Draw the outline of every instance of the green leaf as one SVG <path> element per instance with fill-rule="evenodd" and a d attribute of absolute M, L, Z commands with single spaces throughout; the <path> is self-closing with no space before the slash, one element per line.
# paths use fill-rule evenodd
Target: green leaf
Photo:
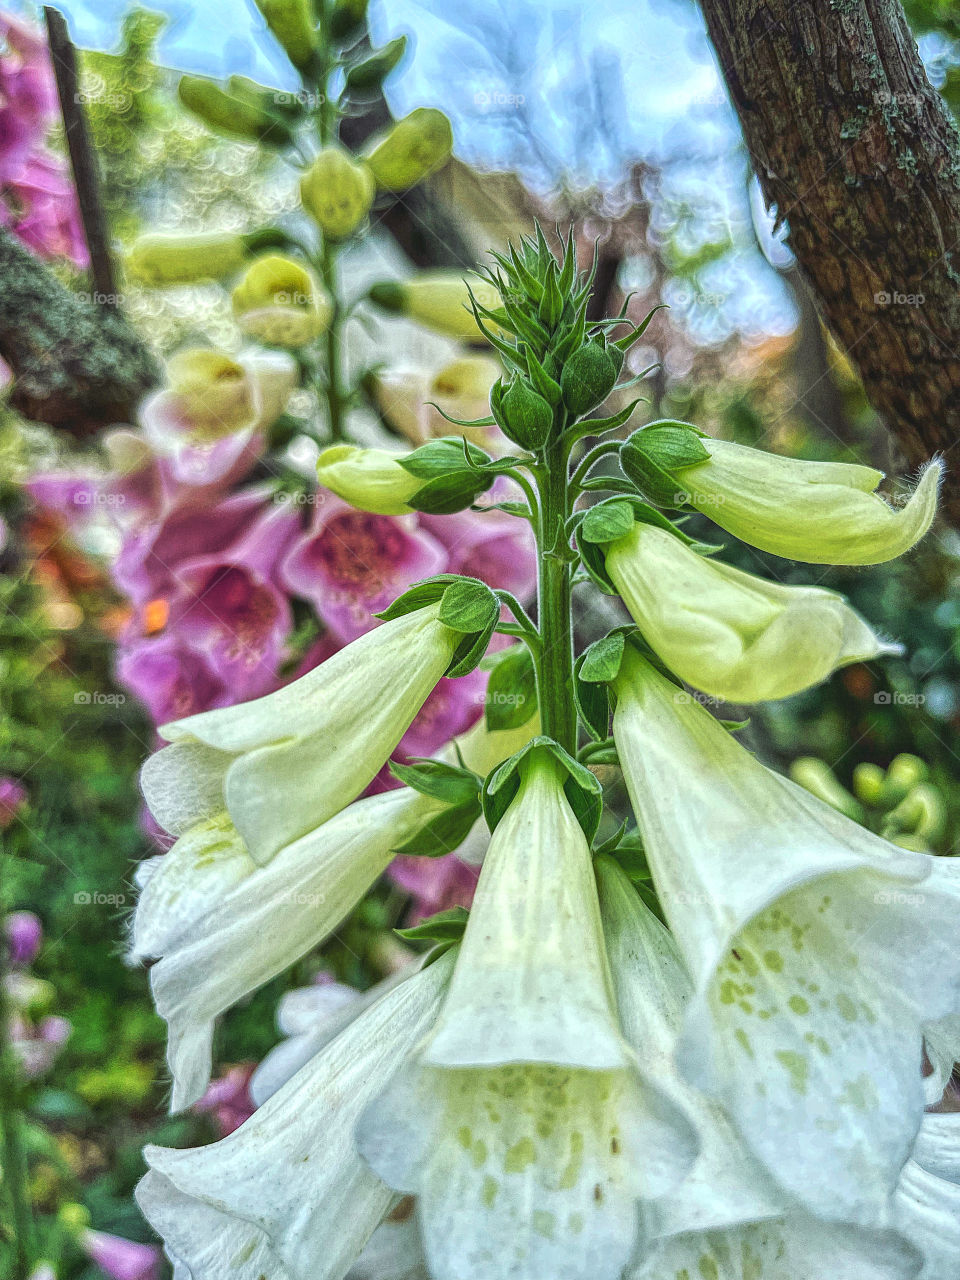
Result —
<path fill-rule="evenodd" d="M 482 812 L 478 793 L 473 799 L 448 808 L 430 819 L 402 844 L 393 849 L 394 854 L 408 856 L 441 857 L 455 851 L 463 842 Z"/>
<path fill-rule="evenodd" d="M 635 520 L 633 510 L 629 502 L 614 498 L 606 500 L 589 508 L 585 514 L 577 538 L 593 543 L 608 543 L 616 540 L 631 532 Z"/>
<path fill-rule="evenodd" d="M 485 715 L 487 727 L 492 731 L 518 728 L 527 722 L 537 709 L 536 676 L 532 657 L 526 646 L 519 646 L 506 653 L 492 670 L 488 684 L 485 703 Z"/>
<path fill-rule="evenodd" d="M 582 680 L 588 683 L 608 683 L 616 678 L 619 673 L 625 646 L 625 633 L 634 629 L 632 625 L 613 630 L 590 645 L 581 656 L 579 664 L 579 673 Z"/>
<path fill-rule="evenodd" d="M 595 776 L 552 739 L 542 735 L 532 739 L 521 750 L 504 762 L 487 777 L 481 792 L 483 812 L 491 831 L 495 829 L 515 797 L 520 785 L 519 765 L 531 751 L 546 750 L 564 767 L 568 776 L 563 787 L 564 793 L 584 831 L 588 841 L 592 841 L 600 819 L 602 807 L 602 788 Z"/>
<path fill-rule="evenodd" d="M 440 575 L 417 584 L 399 596 L 384 610 L 374 616 L 384 621 L 389 621 L 433 604 L 442 599 L 447 585 L 455 580 L 456 575 Z"/>
<path fill-rule="evenodd" d="M 413 761 L 405 764 L 393 761 L 389 762 L 390 771 L 400 782 L 423 794 L 452 805 L 462 804 L 472 799 L 479 804 L 480 778 L 470 770 L 458 767 L 439 760 L 427 758 Z"/>
<path fill-rule="evenodd" d="M 582 656 L 575 670 L 574 695 L 579 716 L 591 737 L 596 741 L 602 741 L 608 736 L 610 713 L 609 699 L 606 687 L 602 684 L 584 681 L 579 670 Z"/>
<path fill-rule="evenodd" d="M 478 579 L 467 577 L 455 577 L 443 593 L 439 616 L 439 620 L 453 629 L 468 634 L 484 631 L 499 619 L 500 606 L 494 592 L 484 583 Z"/>
<path fill-rule="evenodd" d="M 436 913 L 422 921 L 417 925 L 394 931 L 402 938 L 408 941 L 424 941 L 445 942 L 458 941 L 463 936 L 470 914 L 462 905 Z"/>

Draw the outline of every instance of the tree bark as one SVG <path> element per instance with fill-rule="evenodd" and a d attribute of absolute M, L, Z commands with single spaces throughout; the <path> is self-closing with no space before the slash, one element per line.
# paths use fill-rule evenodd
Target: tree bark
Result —
<path fill-rule="evenodd" d="M 836 338 L 861 375 L 869 400 L 884 418 L 910 466 L 944 453 L 948 470 L 943 509 L 953 524 L 960 524 L 960 340 L 960 135 L 943 101 L 927 79 L 899 0 L 700 0 L 765 200 L 790 227 L 790 244 Z"/>

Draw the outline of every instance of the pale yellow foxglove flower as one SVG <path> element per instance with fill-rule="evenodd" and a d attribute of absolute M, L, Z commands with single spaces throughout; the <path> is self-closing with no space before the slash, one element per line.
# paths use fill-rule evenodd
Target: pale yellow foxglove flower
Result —
<path fill-rule="evenodd" d="M 815 587 L 791 586 L 771 582 L 699 554 L 669 531 L 638 522 L 628 534 L 605 547 L 607 572 L 648 644 L 679 677 L 714 697 L 746 703 L 787 697 L 822 681 L 842 666 L 898 652 L 900 647 L 884 643 L 837 593 Z"/>
<path fill-rule="evenodd" d="M 923 1115 L 924 1095 L 920 1069 L 923 1027 L 960 1010 L 960 958 L 955 943 L 956 899 L 931 876 L 937 859 L 898 848 L 861 827 L 756 760 L 704 709 L 628 648 L 614 685 L 617 701 L 612 729 L 660 902 L 693 979 L 695 989 L 677 1054 L 686 1078 L 724 1103 L 752 1151 L 787 1192 L 819 1216 L 873 1224 L 879 1222 Z"/>
<path fill-rule="evenodd" d="M 810 563 L 839 564 L 875 564 L 893 559 L 910 549 L 929 530 L 935 515 L 942 464 L 937 460 L 926 467 L 913 494 L 903 506 L 896 508 L 875 492 L 884 474 L 872 468 L 853 464 L 796 460 L 738 444 L 702 437 L 700 442 L 710 455 L 709 460 L 676 472 L 678 495 L 740 540 L 777 555 Z"/>
<path fill-rule="evenodd" d="M 318 482 L 357 509 L 383 515 L 399 515 L 409 513 L 412 509 L 406 502 L 426 483 L 407 472 L 397 460 L 405 455 L 378 448 L 362 448 L 348 443 L 329 447 L 321 453 L 316 465 Z"/>

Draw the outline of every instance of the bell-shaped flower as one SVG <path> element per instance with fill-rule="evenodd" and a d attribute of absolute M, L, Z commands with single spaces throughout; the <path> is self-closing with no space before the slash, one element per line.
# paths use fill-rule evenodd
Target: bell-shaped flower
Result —
<path fill-rule="evenodd" d="M 491 356 L 475 353 L 459 355 L 449 363 L 388 368 L 378 373 L 373 383 L 373 392 L 380 410 L 387 421 L 415 445 L 451 434 L 451 424 L 443 415 L 464 421 L 489 419 L 489 390 L 503 372 L 499 361 Z M 502 452 L 505 440 L 494 425 L 456 428 L 470 441 L 495 453 Z"/>
<path fill-rule="evenodd" d="M 415 1194 L 429 1270 L 435 1280 L 541 1280 L 614 1280 L 631 1254 L 638 1229 L 637 1199 L 660 1194 L 683 1174 L 695 1155 L 695 1137 L 681 1112 L 642 1074 L 621 1035 L 613 1005 L 588 842 L 563 791 L 563 769 L 544 748 L 534 748 L 521 761 L 519 789 L 493 834 L 450 988 L 436 1026 L 412 1063 L 364 1115 L 356 1134 L 363 1154 L 391 1187 Z"/>
<path fill-rule="evenodd" d="M 199 744 L 207 749 L 205 765 L 219 764 L 223 797 L 215 810 L 197 814 L 211 817 L 225 808 L 256 862 L 267 863 L 282 847 L 312 831 L 347 805 L 370 783 L 451 661 L 460 635 L 439 621 L 437 604 L 409 613 L 372 630 L 293 683 L 254 701 L 192 716 L 163 726 L 160 733 L 179 751 Z M 144 782 L 145 792 L 156 795 L 155 774 Z M 197 786 L 209 787 L 208 767 Z"/>
<path fill-rule="evenodd" d="M 790 586 L 766 580 L 698 553 L 669 531 L 638 521 L 627 535 L 605 546 L 606 569 L 648 644 L 679 677 L 712 696 L 741 703 L 785 698 L 825 679 L 838 667 L 898 651 L 898 647 L 883 643 L 837 593 L 816 587 Z"/>
<path fill-rule="evenodd" d="M 911 1155 L 904 1168 L 894 1197 L 893 1219 L 901 1231 L 923 1254 L 924 1265 L 916 1280 L 951 1280 L 960 1275 L 960 1113 L 928 1113 L 924 1118 Z"/>
<path fill-rule="evenodd" d="M 614 737 L 660 901 L 696 986 L 677 1055 L 686 1078 L 725 1104 L 751 1148 L 786 1190 L 823 1217 L 873 1222 L 879 1218 L 920 1123 L 924 1101 L 920 1070 L 922 1027 L 960 1008 L 960 960 L 953 940 L 956 905 L 947 893 L 927 884 L 932 858 L 890 845 L 759 763 L 704 709 L 630 650 L 615 681 Z"/>
<path fill-rule="evenodd" d="M 925 469 L 915 490 L 903 507 L 892 506 L 875 492 L 884 474 L 873 468 L 854 464 L 797 460 L 725 441 L 701 438 L 710 460 L 676 471 L 677 502 L 685 501 L 744 542 L 779 556 L 810 563 L 839 564 L 873 564 L 888 561 L 906 552 L 927 532 L 935 516 L 942 464 L 936 460 Z"/>
<path fill-rule="evenodd" d="M 269 345 L 294 349 L 307 345 L 327 330 L 332 316 L 332 306 L 329 296 L 308 268 L 298 262 L 278 254 L 264 254 L 251 264 L 232 292 L 233 311 L 239 325 L 248 336 Z"/>
<path fill-rule="evenodd" d="M 195 1278 L 220 1280 L 340 1280 L 397 1198 L 360 1159 L 353 1141 L 353 1128 L 363 1108 L 382 1090 L 435 1020 L 454 958 L 450 952 L 400 984 L 362 1014 L 273 1095 L 234 1133 L 211 1146 L 182 1150 L 148 1146 L 144 1153 L 150 1170 L 137 1188 L 137 1199 L 144 1214 L 164 1240 L 169 1255 Z"/>
<path fill-rule="evenodd" d="M 163 821 L 182 835 L 146 880 L 133 924 L 133 948 L 137 957 L 161 956 L 149 973 L 157 1010 L 168 1023 L 168 1060 L 173 1077 L 173 1108 L 185 1107 L 202 1095 L 210 1077 L 212 1037 L 215 1019 L 242 998 L 277 975 L 334 931 L 389 865 L 396 850 L 447 809 L 446 803 L 405 786 L 356 801 L 308 834 L 284 847 L 266 866 L 257 867 L 222 811 L 214 817 L 203 810 L 222 802 L 216 793 L 215 770 L 203 745 L 185 741 L 158 753 L 143 781 L 148 801 L 156 788 L 164 798 Z M 480 724 L 458 741 L 466 766 L 483 773 L 523 744 L 533 728 L 489 733 Z"/>
<path fill-rule="evenodd" d="M 676 1276 L 731 1280 L 820 1280 L 827 1275 L 853 1280 L 909 1280 L 916 1270 L 917 1254 L 894 1231 L 823 1222 L 794 1205 L 745 1147 L 723 1109 L 681 1079 L 673 1055 L 694 992 L 673 937 L 646 907 L 620 867 L 609 857 L 598 858 L 597 870 L 604 931 L 624 1034 L 642 1057 L 645 1068 L 690 1116 L 702 1144 L 694 1169 L 681 1184 L 644 1210 L 649 1242 L 626 1273 L 626 1280 L 660 1280 Z"/>

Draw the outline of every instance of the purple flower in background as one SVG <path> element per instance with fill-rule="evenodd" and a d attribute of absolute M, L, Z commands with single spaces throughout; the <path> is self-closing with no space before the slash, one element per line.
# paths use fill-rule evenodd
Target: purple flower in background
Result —
<path fill-rule="evenodd" d="M 46 1015 L 37 1022 L 31 1022 L 16 1013 L 10 1020 L 10 1044 L 25 1076 L 30 1080 L 48 1073 L 72 1030 L 70 1022 L 64 1017 L 57 1015 Z"/>
<path fill-rule="evenodd" d="M 81 1246 L 90 1259 L 112 1280 L 158 1280 L 162 1256 L 161 1249 L 157 1246 L 130 1241 L 118 1236 L 99 1231 L 85 1230 L 80 1239 Z"/>
<path fill-rule="evenodd" d="M 43 934 L 42 926 L 38 917 L 30 911 L 20 910 L 8 914 L 3 921 L 3 927 L 10 965 L 21 968 L 32 963 L 41 945 Z"/>
<path fill-rule="evenodd" d="M 73 186 L 64 162 L 44 149 L 31 155 L 17 174 L 10 176 L 4 185 L 4 221 L 25 245 L 43 258 L 67 258 L 80 268 L 88 264 L 88 252 Z"/>
<path fill-rule="evenodd" d="M 274 683 L 284 643 L 294 624 L 287 596 L 274 584 L 278 565 L 300 528 L 298 514 L 288 506 L 276 504 L 267 508 L 234 543 L 223 552 L 198 556 L 181 563 L 176 576 L 181 589 L 171 608 L 170 628 L 202 650 L 216 676 L 230 689 L 234 702 L 265 694 Z"/>
<path fill-rule="evenodd" d="M 326 625 L 346 644 L 376 625 L 374 615 L 415 582 L 447 569 L 447 554 L 441 542 L 419 525 L 417 516 L 388 517 L 355 510 L 330 493 L 320 489 L 311 528 L 292 548 L 282 567 L 282 581 L 294 593 L 310 601 Z"/>
<path fill-rule="evenodd" d="M 492 587 L 510 591 L 522 601 L 530 598 L 535 590 L 537 575 L 537 561 L 535 540 L 528 524 L 503 512 L 490 510 L 482 512 L 466 511 L 442 517 L 420 516 L 422 526 L 446 547 L 449 557 L 447 571 L 475 577 Z M 498 493 L 495 500 L 504 500 L 504 493 Z"/>
<path fill-rule="evenodd" d="M 0 39 L 6 47 L 0 58 L 0 180 L 6 181 L 12 172 L 17 172 L 30 153 L 44 138 L 58 107 L 57 92 L 46 44 L 38 30 L 9 13 L 0 12 Z"/>
<path fill-rule="evenodd" d="M 10 777 L 0 777 L 0 830 L 6 829 L 22 811 L 26 807 L 27 799 L 27 793 L 24 787 L 16 780 Z"/>
<path fill-rule="evenodd" d="M 429 695 L 417 716 L 399 743 L 395 754 L 401 759 L 431 756 L 455 736 L 466 731 L 478 720 L 483 712 L 488 672 L 476 670 L 467 675 L 453 679 L 443 678 Z"/>
<path fill-rule="evenodd" d="M 146 706 L 154 724 L 159 725 L 201 711 L 225 706 L 236 700 L 214 670 L 208 657 L 180 636 L 172 634 L 144 638 L 120 648 L 116 665 L 117 680 Z"/>
<path fill-rule="evenodd" d="M 480 869 L 467 865 L 453 853 L 439 858 L 404 856 L 397 857 L 387 870 L 390 878 L 414 898 L 409 918 L 411 924 L 438 912 L 458 906 L 469 907 L 473 899 Z"/>
<path fill-rule="evenodd" d="M 250 1082 L 257 1065 L 253 1062 L 228 1066 L 219 1077 L 211 1082 L 203 1096 L 191 1108 L 196 1112 L 210 1115 L 221 1139 L 241 1126 L 254 1112 L 255 1104 L 250 1095 Z"/>

